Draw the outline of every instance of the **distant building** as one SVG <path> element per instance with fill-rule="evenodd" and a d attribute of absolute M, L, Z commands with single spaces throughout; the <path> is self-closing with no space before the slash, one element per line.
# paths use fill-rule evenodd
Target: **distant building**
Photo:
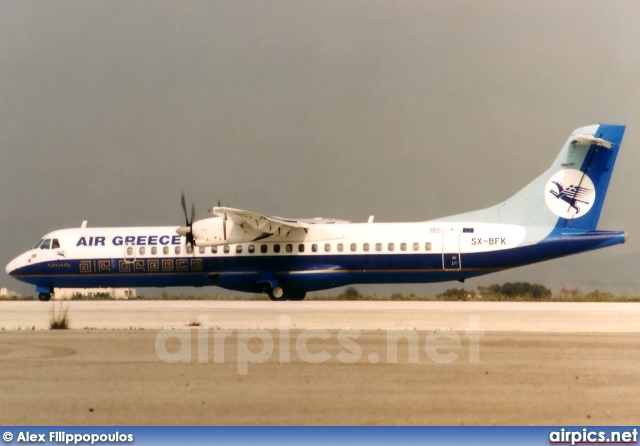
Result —
<path fill-rule="evenodd" d="M 108 295 L 110 297 L 116 299 L 133 299 L 137 297 L 136 289 L 132 288 L 54 288 L 54 298 L 58 300 L 69 300 L 75 295 L 80 295 L 84 297 L 96 297 Z"/>
<path fill-rule="evenodd" d="M 18 296 L 18 293 L 15 292 L 7 289 L 8 288 L 0 288 L 0 298 L 7 298 L 9 297 Z"/>

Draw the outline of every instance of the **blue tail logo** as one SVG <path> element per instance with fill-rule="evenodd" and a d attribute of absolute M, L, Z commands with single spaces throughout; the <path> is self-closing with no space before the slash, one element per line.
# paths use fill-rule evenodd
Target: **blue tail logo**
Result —
<path fill-rule="evenodd" d="M 573 219 L 581 217 L 587 213 L 591 208 L 595 200 L 595 188 L 592 181 L 587 175 L 580 171 L 571 169 L 567 169 L 556 173 L 552 177 L 547 184 L 547 191 L 545 198 L 548 207 L 553 213 L 562 218 Z"/>

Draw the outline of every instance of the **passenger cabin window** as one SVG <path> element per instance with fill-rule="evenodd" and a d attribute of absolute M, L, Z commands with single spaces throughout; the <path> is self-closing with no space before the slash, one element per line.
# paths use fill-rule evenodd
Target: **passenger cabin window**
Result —
<path fill-rule="evenodd" d="M 376 251 L 381 251 L 382 249 L 382 244 L 380 243 L 376 243 L 375 247 Z"/>
<path fill-rule="evenodd" d="M 129 246 L 128 248 L 127 246 L 127 254 L 128 256 L 132 256 L 133 254 L 133 247 Z"/>
<path fill-rule="evenodd" d="M 355 252 L 357 249 L 357 245 L 356 243 L 352 243 L 351 242 L 350 247 L 351 252 Z"/>
<path fill-rule="evenodd" d="M 205 254 L 205 248 L 203 247 L 199 247 L 199 254 Z"/>
<path fill-rule="evenodd" d="M 292 244 L 287 244 L 286 247 L 286 252 L 288 253 L 292 253 L 293 249 Z"/>
<path fill-rule="evenodd" d="M 389 243 L 388 246 L 388 251 L 394 251 L 394 243 Z"/>
<path fill-rule="evenodd" d="M 223 251 L 226 255 L 227 254 L 230 252 L 230 248 L 229 245 L 225 245 L 223 249 Z"/>
<path fill-rule="evenodd" d="M 267 245 L 263 244 L 264 245 L 261 245 L 260 249 L 261 253 L 267 253 L 268 248 Z"/>
<path fill-rule="evenodd" d="M 217 252 L 217 248 L 216 246 L 212 246 L 211 248 L 211 252 L 212 254 L 216 254 Z"/>
<path fill-rule="evenodd" d="M 330 252 L 331 250 L 331 245 L 328 243 L 327 242 L 324 246 L 324 251 L 326 252 Z"/>
<path fill-rule="evenodd" d="M 363 246 L 363 251 L 368 252 L 370 247 L 369 243 L 364 243 Z"/>
<path fill-rule="evenodd" d="M 400 247 L 401 251 L 406 251 L 407 247 L 407 244 L 405 243 L 401 243 Z"/>
<path fill-rule="evenodd" d="M 242 245 L 237 245 L 236 248 L 236 253 L 241 254 L 243 250 Z"/>
<path fill-rule="evenodd" d="M 303 253 L 305 250 L 305 245 L 303 244 L 299 244 L 298 247 L 298 252 Z"/>
<path fill-rule="evenodd" d="M 168 255 L 169 253 L 169 248 L 170 247 L 167 246 L 163 247 L 163 253 L 164 255 Z"/>
<path fill-rule="evenodd" d="M 145 247 L 141 246 L 139 249 L 139 253 L 140 255 L 144 255 L 146 250 L 145 251 Z"/>
<path fill-rule="evenodd" d="M 181 253 L 181 248 L 180 246 L 176 246 L 175 249 L 175 254 L 178 255 Z"/>
<path fill-rule="evenodd" d="M 255 252 L 255 245 L 249 245 L 248 247 L 248 251 L 251 255 L 252 254 Z"/>
<path fill-rule="evenodd" d="M 193 252 L 193 246 L 189 245 L 188 246 L 187 244 L 186 249 L 187 254 L 192 254 Z"/>
<path fill-rule="evenodd" d="M 273 247 L 274 254 L 275 253 L 279 253 L 280 251 L 280 246 L 279 244 L 275 244 Z"/>
<path fill-rule="evenodd" d="M 415 242 L 413 244 L 413 251 L 418 251 L 419 249 L 419 243 Z"/>
<path fill-rule="evenodd" d="M 156 255 L 157 253 L 157 247 L 155 246 L 154 245 L 151 249 L 151 253 L 152 255 Z"/>
<path fill-rule="evenodd" d="M 425 249 L 426 251 L 430 251 L 432 248 L 432 244 L 430 242 L 426 242 L 425 245 Z"/>
<path fill-rule="evenodd" d="M 318 245 L 316 244 L 312 244 L 312 250 L 313 252 L 317 252 L 318 250 Z"/>
<path fill-rule="evenodd" d="M 338 253 L 339 252 L 343 252 L 344 248 L 344 245 L 341 243 L 340 242 L 337 246 Z"/>

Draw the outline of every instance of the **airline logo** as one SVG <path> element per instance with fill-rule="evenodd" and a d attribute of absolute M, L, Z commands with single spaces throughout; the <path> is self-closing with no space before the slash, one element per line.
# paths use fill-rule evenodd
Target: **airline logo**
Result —
<path fill-rule="evenodd" d="M 596 198 L 595 188 L 591 179 L 584 173 L 580 171 L 572 169 L 567 169 L 558 172 L 551 177 L 546 186 L 545 191 L 545 201 L 550 210 L 556 215 L 563 218 L 570 219 L 579 218 L 586 214 L 592 207 Z"/>
<path fill-rule="evenodd" d="M 181 245 L 181 239 L 180 235 L 140 235 L 136 236 L 130 235 L 124 236 L 115 236 L 110 239 L 104 236 L 84 237 L 80 237 L 75 246 L 105 246 L 109 243 L 114 246 L 132 245 L 141 246 L 172 245 Z"/>

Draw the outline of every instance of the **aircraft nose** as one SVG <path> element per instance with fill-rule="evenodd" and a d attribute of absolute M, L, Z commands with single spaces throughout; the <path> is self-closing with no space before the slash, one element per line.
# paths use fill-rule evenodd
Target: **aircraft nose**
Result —
<path fill-rule="evenodd" d="M 7 274 L 10 275 L 15 269 L 15 260 L 12 260 L 7 264 L 5 269 Z"/>
<path fill-rule="evenodd" d="M 20 260 L 21 256 L 20 256 L 18 257 L 17 257 L 12 260 L 6 265 L 5 270 L 7 274 L 13 276 L 13 272 L 20 266 Z"/>

